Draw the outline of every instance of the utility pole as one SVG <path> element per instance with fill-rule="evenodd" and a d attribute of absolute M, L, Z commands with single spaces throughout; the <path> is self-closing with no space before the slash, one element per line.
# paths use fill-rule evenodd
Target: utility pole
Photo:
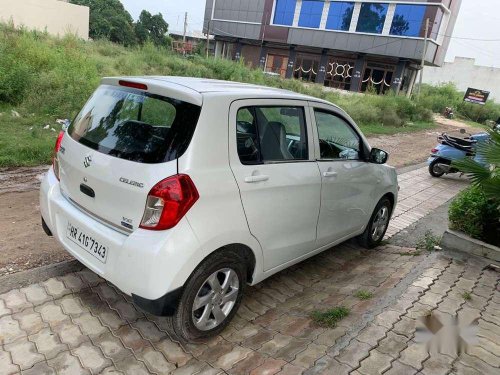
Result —
<path fill-rule="evenodd" d="M 210 30 L 211 20 L 208 21 L 207 32 L 206 50 L 206 55 L 207 59 L 209 58 L 210 40 Z"/>
<path fill-rule="evenodd" d="M 426 20 L 425 29 L 424 48 L 423 48 L 421 64 L 420 68 L 419 83 L 417 94 L 417 98 L 419 98 L 420 97 L 421 89 L 423 82 L 423 73 L 425 65 L 425 59 L 427 51 L 428 41 L 428 36 L 430 24 L 430 20 L 428 17 Z"/>
<path fill-rule="evenodd" d="M 187 26 L 188 24 L 187 22 L 188 18 L 188 12 L 185 12 L 184 24 L 183 41 L 183 52 L 185 55 L 186 43 Z"/>

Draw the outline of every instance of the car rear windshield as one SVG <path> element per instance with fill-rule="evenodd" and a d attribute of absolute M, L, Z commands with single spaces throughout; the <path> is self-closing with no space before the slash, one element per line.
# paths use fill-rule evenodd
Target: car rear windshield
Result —
<path fill-rule="evenodd" d="M 105 85 L 99 87 L 86 104 L 70 126 L 68 131 L 71 137 L 80 143 L 105 154 L 119 158 L 149 164 L 166 162 L 180 157 L 186 150 L 189 145 L 199 118 L 201 107 L 183 101 L 151 94 L 139 90 Z"/>

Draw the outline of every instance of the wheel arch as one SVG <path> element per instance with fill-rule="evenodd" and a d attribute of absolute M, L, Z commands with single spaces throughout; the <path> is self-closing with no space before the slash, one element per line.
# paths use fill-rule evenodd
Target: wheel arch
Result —
<path fill-rule="evenodd" d="M 388 192 L 379 200 L 381 200 L 385 198 L 389 199 L 389 200 L 391 203 L 391 215 L 394 210 L 395 204 L 395 196 L 392 192 Z"/>
<path fill-rule="evenodd" d="M 247 283 L 252 284 L 256 270 L 256 266 L 257 262 L 256 256 L 253 250 L 247 245 L 240 243 L 230 243 L 232 244 L 223 245 L 209 253 L 202 259 L 198 263 L 189 276 L 186 280 L 186 282 L 205 261 L 216 254 L 224 252 L 231 252 L 239 254 L 242 256 L 242 259 L 245 263 L 247 270 Z"/>

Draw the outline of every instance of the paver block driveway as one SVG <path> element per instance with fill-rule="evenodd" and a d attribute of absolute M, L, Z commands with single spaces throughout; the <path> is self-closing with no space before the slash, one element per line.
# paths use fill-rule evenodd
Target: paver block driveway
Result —
<path fill-rule="evenodd" d="M 441 253 L 418 253 L 413 249 L 386 245 L 369 252 L 349 243 L 341 245 L 278 274 L 258 285 L 250 288 L 235 319 L 220 336 L 201 344 L 181 344 L 171 335 L 165 319 L 145 314 L 134 307 L 129 298 L 90 271 L 85 270 L 10 291 L 0 296 L 0 374 L 150 374 L 301 374 L 484 374 L 498 374 L 500 370 L 500 275 L 485 263 L 471 259 L 456 259 Z M 463 320 L 479 319 L 477 345 L 471 346 L 458 357 L 453 353 L 429 353 L 423 345 L 415 342 L 415 330 L 420 317 L 430 313 L 445 324 L 456 314 Z M 422 200 L 418 206 L 427 206 L 423 192 L 430 188 L 434 194 L 427 194 L 433 205 L 443 203 L 449 198 L 449 188 L 457 190 L 457 181 L 452 179 L 435 180 L 423 178 L 422 170 L 411 172 L 420 177 Z M 348 307 L 351 313 L 334 328 L 320 328 L 309 317 L 313 310 L 323 310 L 338 306 Z M 354 295 L 361 290 L 371 292 L 374 297 L 362 301 Z M 402 196 L 411 204 L 411 198 L 402 182 Z"/>

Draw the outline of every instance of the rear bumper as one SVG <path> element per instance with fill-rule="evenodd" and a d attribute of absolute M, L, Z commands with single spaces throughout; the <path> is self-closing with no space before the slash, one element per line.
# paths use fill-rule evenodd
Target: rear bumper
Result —
<path fill-rule="evenodd" d="M 171 316 L 175 313 L 183 288 L 179 288 L 174 290 L 155 300 L 151 300 L 132 294 L 133 303 L 143 310 L 154 315 L 159 316 Z"/>
<path fill-rule="evenodd" d="M 40 211 L 47 228 L 69 253 L 94 272 L 115 285 L 126 294 L 132 296 L 139 306 L 153 313 L 165 313 L 171 311 L 171 304 L 177 302 L 175 291 L 180 290 L 196 265 L 189 266 L 192 255 L 199 250 L 198 242 L 186 217 L 172 230 L 157 232 L 137 229 L 129 235 L 118 232 L 91 217 L 73 204 L 61 194 L 59 183 L 51 168 L 42 182 L 40 192 Z M 67 238 L 68 221 L 109 248 L 106 263 L 103 263 L 88 252 Z"/>

